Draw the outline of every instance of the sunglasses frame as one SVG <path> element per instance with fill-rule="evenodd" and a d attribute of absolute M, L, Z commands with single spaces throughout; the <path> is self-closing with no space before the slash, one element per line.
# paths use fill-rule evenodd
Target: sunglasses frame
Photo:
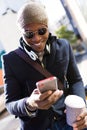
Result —
<path fill-rule="evenodd" d="M 45 33 L 49 30 L 47 29 L 49 28 L 44 27 L 40 28 L 36 31 L 31 31 L 25 30 L 24 35 L 26 38 L 31 39 L 35 36 L 36 33 L 41 36 L 47 34 Z M 42 32 L 41 34 L 40 31 L 44 31 L 44 33 Z M 29 35 L 30 33 L 30 37 Z"/>

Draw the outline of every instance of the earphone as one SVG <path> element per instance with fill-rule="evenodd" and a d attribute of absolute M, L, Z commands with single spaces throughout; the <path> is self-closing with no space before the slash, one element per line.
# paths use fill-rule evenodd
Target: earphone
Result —
<path fill-rule="evenodd" d="M 28 53 L 31 59 L 35 61 L 38 57 L 35 53 L 36 52 L 33 52 L 32 50 L 29 52 Z"/>
<path fill-rule="evenodd" d="M 32 50 L 28 51 L 24 46 L 24 49 L 28 55 L 29 55 L 31 59 L 35 61 L 38 57 L 34 51 Z M 25 43 L 29 46 L 30 46 L 25 39 L 23 35 L 23 39 Z"/>
<path fill-rule="evenodd" d="M 28 55 L 29 55 L 31 59 L 35 61 L 38 57 L 35 52 L 31 50 L 32 51 L 28 51 L 24 46 L 24 49 Z"/>

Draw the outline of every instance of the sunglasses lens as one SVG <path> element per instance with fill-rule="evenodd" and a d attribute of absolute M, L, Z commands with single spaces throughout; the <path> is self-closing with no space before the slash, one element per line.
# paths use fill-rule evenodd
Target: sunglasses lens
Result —
<path fill-rule="evenodd" d="M 47 28 L 40 28 L 42 29 L 37 29 L 39 30 L 34 32 L 26 31 L 24 35 L 25 35 L 25 37 L 29 39 L 34 38 L 32 37 L 36 34 L 34 33 L 38 33 L 38 35 L 43 35 L 47 32 Z"/>
<path fill-rule="evenodd" d="M 33 38 L 34 34 L 33 32 L 26 32 L 25 35 L 25 37 L 31 39 L 29 38 Z"/>
<path fill-rule="evenodd" d="M 38 34 L 40 35 L 44 35 L 47 31 L 47 29 L 46 28 L 42 28 L 38 30 Z"/>

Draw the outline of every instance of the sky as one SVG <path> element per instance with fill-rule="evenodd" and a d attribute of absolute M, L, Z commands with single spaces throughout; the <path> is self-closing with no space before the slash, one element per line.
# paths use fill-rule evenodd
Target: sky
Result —
<path fill-rule="evenodd" d="M 61 0 L 40 0 L 44 5 L 45 3 L 46 8 L 49 18 L 50 23 L 53 24 L 55 21 L 61 19 L 59 18 L 63 18 L 61 17 L 65 15 L 65 12 L 60 1 Z"/>
<path fill-rule="evenodd" d="M 57 19 L 57 20 L 61 18 L 65 13 L 65 12 L 60 1 L 61 0 L 35 0 L 33 1 L 38 1 L 43 3 L 46 7 L 47 12 L 49 17 L 49 20 L 51 24 Z M 7 8 L 9 8 L 15 11 L 18 11 L 21 6 L 22 5 L 26 2 L 31 0 L 15 0 L 17 1 L 13 0 L 0 0 L 0 14 L 2 14 L 6 12 Z"/>

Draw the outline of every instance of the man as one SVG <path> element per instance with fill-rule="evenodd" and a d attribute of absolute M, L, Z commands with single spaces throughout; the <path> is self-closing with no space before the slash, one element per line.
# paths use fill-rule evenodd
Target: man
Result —
<path fill-rule="evenodd" d="M 11 51 L 11 52 L 3 56 L 3 64 L 5 85 L 6 105 L 8 111 L 18 117 L 19 117 L 21 123 L 20 130 L 70 130 L 74 129 L 75 130 L 79 130 L 87 127 L 86 123 L 87 123 L 86 117 L 87 115 L 86 109 L 81 113 L 72 127 L 67 124 L 66 121 L 65 107 L 64 102 L 65 96 L 65 92 L 62 90 L 57 89 L 56 91 L 52 91 L 50 90 L 43 93 L 42 93 L 37 89 L 36 84 L 37 81 L 47 78 L 44 75 L 37 71 L 37 70 L 27 63 L 14 52 L 16 51 Z M 19 49 L 23 51 L 32 61 L 37 62 L 49 71 L 53 75 L 60 79 L 66 90 L 66 85 L 64 84 L 69 84 L 70 93 L 67 94 L 72 94 L 77 95 L 81 97 L 85 100 L 85 93 L 82 80 L 78 70 L 72 50 L 67 40 L 59 39 L 58 39 L 49 32 L 48 23 L 48 18 L 46 14 L 44 6 L 38 3 L 34 2 L 31 2 L 26 4 L 19 10 L 18 15 L 17 22 L 20 29 L 23 35 L 20 39 L 20 45 Z"/>

